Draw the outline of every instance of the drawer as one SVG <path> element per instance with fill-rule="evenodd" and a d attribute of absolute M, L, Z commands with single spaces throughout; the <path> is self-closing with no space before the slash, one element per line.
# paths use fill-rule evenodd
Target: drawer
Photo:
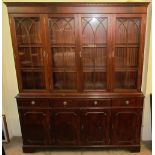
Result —
<path fill-rule="evenodd" d="M 51 107 L 79 107 L 78 101 L 77 103 L 76 100 L 68 99 L 50 99 L 50 101 L 49 102 Z"/>
<path fill-rule="evenodd" d="M 104 100 L 98 99 L 60 99 L 56 100 L 50 100 L 50 106 L 55 107 L 107 107 L 111 106 L 111 100 L 109 99 Z"/>
<path fill-rule="evenodd" d="M 28 98 L 30 99 L 17 99 L 18 108 L 19 107 L 48 107 L 49 105 L 48 100 L 46 99 L 37 99 L 31 98 L 33 99 Z"/>
<path fill-rule="evenodd" d="M 112 99 L 112 107 L 143 107 L 143 99 L 141 98 L 124 98 L 120 99 Z"/>
<path fill-rule="evenodd" d="M 102 99 L 104 100 L 100 99 L 89 99 L 87 100 L 83 100 L 79 101 L 82 102 L 80 103 L 88 107 L 110 107 L 111 105 L 111 100 L 109 99 Z"/>

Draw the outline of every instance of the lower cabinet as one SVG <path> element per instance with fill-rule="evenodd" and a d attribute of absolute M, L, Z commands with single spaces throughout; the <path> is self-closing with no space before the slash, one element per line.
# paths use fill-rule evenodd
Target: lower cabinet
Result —
<path fill-rule="evenodd" d="M 44 109 L 19 109 L 19 113 L 20 117 L 21 127 L 23 139 L 23 143 L 26 145 L 45 145 L 49 144 L 49 129 L 50 125 L 49 118 L 49 111 Z"/>
<path fill-rule="evenodd" d="M 80 107 L 76 102 L 69 100 L 65 102 L 57 101 L 49 102 L 53 105 L 48 104 L 48 100 L 41 105 L 40 100 L 30 101 L 32 100 L 27 100 L 22 103 L 22 100 L 19 101 L 18 105 L 24 146 L 23 149 L 39 147 L 43 146 L 46 147 L 89 147 L 94 146 L 109 147 L 124 147 L 139 151 L 140 147 L 140 139 L 141 129 L 143 100 L 141 99 L 127 99 L 129 100 L 121 99 L 113 99 L 111 103 L 111 101 L 104 101 L 98 100 L 97 104 L 93 104 L 97 102 L 89 101 L 87 103 L 85 99 L 83 103 L 80 99 Z M 30 106 L 28 106 L 30 102 Z"/>
<path fill-rule="evenodd" d="M 142 118 L 142 109 L 136 108 L 120 108 L 118 109 L 112 109 L 111 122 L 112 126 L 111 139 L 111 143 L 117 145 L 135 145 L 140 143 L 141 124 Z"/>
<path fill-rule="evenodd" d="M 109 134 L 110 128 L 110 110 L 100 109 L 85 109 L 87 110 L 82 110 L 81 121 L 82 122 L 81 127 L 82 138 L 81 143 L 84 145 L 102 145 L 109 144 L 110 140 Z"/>
<path fill-rule="evenodd" d="M 79 112 L 78 110 L 66 109 L 56 109 L 58 110 L 54 110 L 53 117 L 54 121 L 53 126 L 54 130 L 54 135 L 53 135 L 55 140 L 54 145 L 64 146 L 69 145 L 78 145 L 80 142 L 80 117 Z M 52 122 L 51 123 L 52 125 Z"/>

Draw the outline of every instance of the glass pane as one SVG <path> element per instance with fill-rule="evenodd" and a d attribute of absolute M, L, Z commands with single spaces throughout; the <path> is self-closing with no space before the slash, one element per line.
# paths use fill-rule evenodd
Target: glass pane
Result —
<path fill-rule="evenodd" d="M 39 70 L 21 70 L 22 81 L 22 85 L 23 89 L 45 89 L 45 85 L 44 72 Z"/>
<path fill-rule="evenodd" d="M 139 48 L 126 48 L 118 47 L 120 48 L 116 48 L 115 55 L 115 66 L 118 67 L 138 67 L 138 54 Z"/>
<path fill-rule="evenodd" d="M 119 44 L 139 44 L 140 38 L 140 18 L 117 18 L 116 27 L 116 43 Z"/>
<path fill-rule="evenodd" d="M 124 72 L 119 71 L 115 72 L 115 88 L 122 89 L 136 89 L 137 83 L 137 79 L 136 81 L 137 77 L 137 73 L 136 71 L 134 72 L 135 71 L 125 72 Z"/>
<path fill-rule="evenodd" d="M 63 89 L 76 89 L 76 76 L 77 76 L 75 72 L 54 72 L 53 74 L 54 80 L 53 78 L 54 84 L 54 89 L 60 90 Z"/>
<path fill-rule="evenodd" d="M 63 17 L 51 17 L 53 18 L 49 18 L 49 22 L 50 34 L 50 39 L 52 44 L 73 44 L 75 43 L 75 39 L 74 24 L 74 18 L 70 17 L 67 18 Z"/>
<path fill-rule="evenodd" d="M 57 90 L 69 90 L 76 89 L 77 77 L 76 67 L 75 46 L 75 22 L 73 17 L 53 17 L 49 18 L 49 26 L 50 36 L 51 48 L 53 68 L 53 81 L 54 89 Z"/>
<path fill-rule="evenodd" d="M 86 70 L 87 66 L 89 68 L 102 68 L 106 67 L 107 60 L 106 62 L 107 57 L 106 48 L 102 48 L 101 47 L 97 48 L 83 48 L 83 54 L 82 56 L 83 66 Z"/>
<path fill-rule="evenodd" d="M 114 87 L 120 89 L 136 89 L 137 85 L 137 80 L 138 60 L 139 51 L 140 35 L 140 22 L 141 22 L 140 18 L 128 18 L 125 17 L 121 18 L 117 18 L 116 21 L 116 38 L 115 53 L 115 57 L 114 64 L 115 70 L 114 76 L 115 82 Z"/>
<path fill-rule="evenodd" d="M 87 89 L 106 89 L 107 87 L 106 82 L 107 84 L 107 74 L 106 70 L 107 66 L 107 22 L 108 22 L 106 17 L 83 17 L 82 20 L 82 62 L 84 74 L 84 88 Z"/>
<path fill-rule="evenodd" d="M 37 89 L 46 89 L 45 84 L 45 72 L 42 70 L 40 69 L 44 66 L 44 62 L 43 57 L 44 59 L 43 53 L 42 46 L 43 48 L 42 41 L 41 32 L 40 17 L 15 17 L 14 20 L 15 20 L 15 24 L 17 41 L 18 51 L 19 61 L 21 72 L 20 70 L 21 76 L 22 89 L 32 89 L 30 90 Z"/>
<path fill-rule="evenodd" d="M 38 48 L 34 47 L 33 48 L 31 47 L 27 47 L 23 48 L 25 47 L 21 47 L 19 48 L 18 48 L 20 63 L 22 67 L 36 67 L 43 66 L 43 61 L 42 48 Z"/>
<path fill-rule="evenodd" d="M 107 18 L 105 17 L 83 17 L 82 20 L 82 43 L 85 45 L 89 45 L 100 44 L 102 45 L 107 43 Z"/>
<path fill-rule="evenodd" d="M 107 85 L 106 87 L 106 72 L 84 72 L 84 88 L 87 89 L 106 89 Z"/>
<path fill-rule="evenodd" d="M 63 83 L 64 79 L 64 73 L 62 72 L 54 72 L 53 75 L 54 88 L 57 89 L 63 89 L 64 85 L 64 81 Z"/>
<path fill-rule="evenodd" d="M 16 31 L 18 46 L 20 44 L 40 44 L 41 42 L 41 38 L 40 31 L 41 29 L 40 24 L 39 17 L 15 17 L 15 21 Z"/>
<path fill-rule="evenodd" d="M 56 69 L 56 67 L 60 68 L 58 67 L 62 68 L 63 66 L 63 68 L 68 67 L 74 67 L 76 66 L 75 61 L 75 49 L 73 48 L 68 48 L 70 47 L 66 48 L 62 47 L 63 48 L 52 48 L 53 58 L 53 65 Z"/>

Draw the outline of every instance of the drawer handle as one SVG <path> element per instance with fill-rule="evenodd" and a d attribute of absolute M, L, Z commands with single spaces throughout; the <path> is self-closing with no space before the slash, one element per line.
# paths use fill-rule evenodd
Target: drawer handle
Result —
<path fill-rule="evenodd" d="M 126 102 L 125 100 L 126 105 L 130 104 L 129 103 L 128 99 Z"/>
<path fill-rule="evenodd" d="M 67 101 L 64 101 L 63 104 L 66 105 L 67 105 Z"/>
<path fill-rule="evenodd" d="M 35 103 L 35 101 L 31 101 L 31 104 L 34 105 Z"/>
<path fill-rule="evenodd" d="M 94 101 L 94 105 L 97 105 L 99 103 L 96 101 Z"/>

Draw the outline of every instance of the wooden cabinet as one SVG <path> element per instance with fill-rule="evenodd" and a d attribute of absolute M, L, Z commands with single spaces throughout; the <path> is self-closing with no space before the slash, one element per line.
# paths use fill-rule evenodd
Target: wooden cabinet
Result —
<path fill-rule="evenodd" d="M 22 130 L 23 140 L 24 144 L 29 145 L 45 145 L 49 144 L 49 114 L 48 110 L 42 109 L 20 109 L 19 111 L 21 126 Z"/>
<path fill-rule="evenodd" d="M 148 3 L 50 3 L 6 3 L 8 8 L 15 62 L 19 91 L 17 99 L 23 138 L 23 152 L 29 152 L 38 148 L 81 148 L 85 147 L 126 148 L 136 151 L 140 151 L 140 140 L 143 103 L 144 96 L 141 91 L 144 49 L 146 16 Z"/>
<path fill-rule="evenodd" d="M 134 108 L 131 109 L 127 108 L 122 108 L 120 109 L 116 109 L 112 110 L 112 134 L 111 138 L 112 136 L 111 142 L 112 140 L 112 144 L 121 145 L 133 145 L 138 144 L 139 146 L 140 140 L 140 133 L 141 127 L 140 127 L 142 115 L 142 109 L 138 109 Z"/>
<path fill-rule="evenodd" d="M 93 90 L 106 91 L 110 92 L 112 90 L 117 92 L 130 91 L 135 91 L 140 89 L 142 69 L 143 47 L 144 35 L 144 25 L 145 15 L 141 14 L 117 14 L 113 15 L 109 14 L 68 14 L 60 15 L 62 14 L 37 15 L 29 14 L 17 15 L 11 14 L 10 17 L 15 30 L 13 37 L 15 41 L 16 52 L 15 53 L 18 60 L 17 62 L 17 74 L 19 77 L 19 84 L 20 92 L 28 91 L 29 92 L 40 91 L 49 89 L 52 91 L 66 91 L 83 92 Z"/>
<path fill-rule="evenodd" d="M 40 15 L 28 14 L 30 15 L 24 14 L 22 15 L 18 14 L 16 15 L 12 15 L 12 21 L 12 25 L 14 28 L 14 33 L 11 34 L 16 38 L 16 42 L 14 42 L 15 54 L 16 68 L 18 77 L 19 85 L 19 89 L 20 91 L 29 90 L 33 91 L 36 90 L 45 90 L 47 86 L 46 85 L 46 63 L 44 57 L 46 53 L 45 54 L 44 41 L 44 32 L 42 32 L 42 24 L 43 24 L 42 20 L 43 20 L 41 16 Z"/>
<path fill-rule="evenodd" d="M 109 136 L 110 128 L 110 110 L 100 109 L 87 109 L 82 111 L 82 123 L 81 127 L 82 133 L 82 141 L 83 145 L 105 145 L 110 143 L 110 134 Z"/>
<path fill-rule="evenodd" d="M 80 116 L 78 111 L 77 110 L 69 109 L 59 109 L 55 111 L 54 116 L 54 131 L 55 141 L 55 145 L 60 145 L 64 146 L 69 145 L 73 145 L 75 146 L 79 144 L 80 136 Z"/>

